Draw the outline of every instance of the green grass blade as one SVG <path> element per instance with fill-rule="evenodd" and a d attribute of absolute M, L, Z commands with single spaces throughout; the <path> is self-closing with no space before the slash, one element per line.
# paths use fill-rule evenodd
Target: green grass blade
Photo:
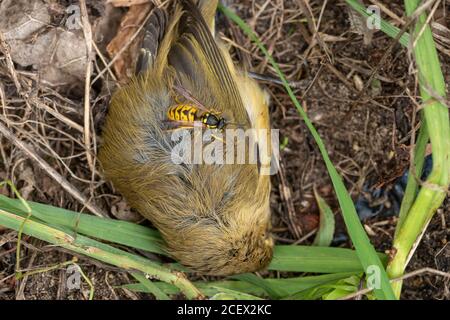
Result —
<path fill-rule="evenodd" d="M 92 216 L 37 203 L 29 202 L 32 212 L 31 219 L 38 222 L 49 224 L 67 233 L 82 234 L 86 236 L 94 236 L 98 239 L 105 240 L 135 248 L 142 249 L 158 253 L 158 251 L 146 242 L 159 241 L 160 237 L 157 231 L 127 222 Z M 327 248 L 304 246 L 275 246 L 274 257 L 269 268 L 273 270 L 286 271 L 329 273 L 333 272 L 361 271 L 361 266 L 354 250 L 335 248 Z M 0 195 L 0 208 L 26 217 L 19 199 L 11 199 Z M 179 266 L 177 270 L 186 270 Z"/>
<path fill-rule="evenodd" d="M 401 204 L 399 216 L 395 232 L 395 237 L 396 237 L 406 218 L 408 213 L 412 206 L 416 198 L 419 185 L 416 179 L 421 177 L 425 160 L 425 153 L 427 144 L 429 139 L 428 131 L 424 120 L 420 129 L 415 147 L 414 154 L 414 168 L 410 168 L 410 172 L 408 176 L 407 184 L 405 190 L 404 196 Z M 412 170 L 415 170 L 415 174 L 412 173 Z"/>
<path fill-rule="evenodd" d="M 273 260 L 269 266 L 269 270 L 296 272 L 334 273 L 347 272 L 363 272 L 364 269 L 357 254 L 354 250 L 342 248 L 319 247 L 305 246 L 281 245 L 275 247 Z M 378 255 L 384 263 L 387 262 L 387 258 L 383 253 Z"/>
<path fill-rule="evenodd" d="M 91 237 L 112 242 L 155 253 L 167 255 L 165 251 L 161 237 L 157 231 L 140 225 L 124 221 L 108 219 L 72 211 L 48 205 L 32 202 L 27 202 L 31 208 L 33 216 L 49 224 L 62 226 L 81 234 Z M 21 203 L 18 199 L 13 199 L 0 195 L 0 209 L 16 213 L 24 213 L 25 211 Z"/>
<path fill-rule="evenodd" d="M 211 297 L 221 292 L 220 289 L 226 289 L 240 292 L 260 297 L 267 297 L 267 293 L 262 289 L 246 282 L 240 281 L 216 281 L 208 282 L 201 281 L 192 283 L 201 291 L 203 295 L 207 297 Z M 155 282 L 153 283 L 161 289 L 164 293 L 170 296 L 176 295 L 180 293 L 179 289 L 173 285 L 163 282 Z M 126 284 L 117 287 L 120 288 L 125 288 L 130 290 L 136 292 L 150 293 L 146 287 L 139 283 L 135 283 L 131 284 Z"/>
<path fill-rule="evenodd" d="M 226 290 L 230 290 L 264 298 L 269 296 L 264 287 L 269 286 L 272 288 L 277 288 L 278 294 L 284 298 L 295 294 L 301 291 L 310 289 L 322 285 L 331 284 L 335 282 L 355 275 L 355 273 L 337 273 L 333 274 L 329 274 L 316 276 L 310 276 L 287 278 L 275 279 L 267 278 L 262 280 L 266 283 L 262 287 L 251 283 L 246 281 L 228 280 L 207 282 L 199 281 L 193 283 L 204 295 L 210 297 Z M 162 282 L 154 282 L 154 284 L 160 288 L 166 295 L 175 295 L 179 293 L 179 289 L 170 284 Z M 149 292 L 143 285 L 138 283 L 119 286 L 137 292 Z"/>
<path fill-rule="evenodd" d="M 388 22 L 382 19 L 380 20 L 381 24 L 381 31 L 388 35 L 390 37 L 395 39 L 398 34 L 400 31 L 400 29 L 394 26 Z M 356 0 L 346 0 L 347 4 L 353 9 L 363 16 L 363 17 L 367 18 L 371 16 L 372 15 L 367 12 L 367 8 Z M 407 47 L 409 43 L 409 35 L 405 32 L 400 38 L 399 41 L 402 46 Z"/>
<path fill-rule="evenodd" d="M 247 24 L 229 9 L 223 5 L 219 5 L 219 9 L 242 29 L 266 56 L 282 81 L 287 92 L 312 135 L 318 146 L 332 181 L 340 206 L 348 232 L 356 249 L 357 254 L 365 270 L 377 266 L 380 271 L 380 288 L 375 289 L 374 292 L 378 299 L 396 299 L 384 268 L 374 248 L 371 244 L 367 235 L 361 224 L 352 200 L 342 180 L 330 159 L 324 144 L 317 131 L 301 106 L 279 66 L 272 57 L 256 35 Z"/>
<path fill-rule="evenodd" d="M 332 290 L 328 293 L 324 294 L 322 298 L 324 300 L 337 300 L 344 297 L 357 291 L 359 287 L 361 278 L 355 275 L 348 278 L 340 280 L 333 284 L 328 285 Z"/>
<path fill-rule="evenodd" d="M 174 273 L 157 263 L 135 255 L 81 235 L 74 236 L 56 228 L 31 220 L 25 222 L 25 218 L 10 212 L 4 210 L 0 210 L 0 225 L 18 231 L 23 223 L 23 233 L 58 246 L 119 267 L 131 271 L 138 270 L 147 274 L 156 279 L 174 284 L 189 298 L 194 299 L 202 296 L 200 292 L 186 279 Z"/>
<path fill-rule="evenodd" d="M 325 294 L 329 293 L 332 289 L 331 289 L 327 286 L 318 286 L 313 288 L 312 288 L 298 292 L 292 295 L 285 298 L 285 300 L 318 300 L 322 298 Z"/>
<path fill-rule="evenodd" d="M 236 275 L 236 276 L 231 277 L 231 278 L 247 282 L 263 289 L 268 294 L 271 299 L 278 299 L 282 298 L 285 294 L 285 292 L 283 288 L 268 282 L 264 279 L 259 277 L 254 274 L 247 273 L 247 274 Z"/>
<path fill-rule="evenodd" d="M 390 277 L 398 277 L 403 274 L 415 244 L 433 216 L 444 200 L 447 195 L 450 179 L 450 130 L 449 111 L 447 106 L 440 101 L 446 101 L 446 86 L 431 29 L 428 23 L 427 13 L 423 12 L 417 19 L 413 33 L 414 46 L 412 47 L 417 68 L 424 115 L 432 147 L 433 167 L 431 172 L 427 179 L 422 185 L 417 197 L 394 238 L 394 255 L 388 267 Z M 404 1 L 407 15 L 411 17 L 420 4 L 419 0 Z M 400 297 L 402 282 L 398 281 L 393 284 L 396 295 Z"/>
<path fill-rule="evenodd" d="M 316 234 L 315 238 L 313 242 L 313 245 L 321 247 L 329 247 L 333 239 L 335 228 L 335 222 L 334 215 L 331 209 L 323 198 L 319 195 L 314 188 L 314 192 L 316 200 L 317 201 L 320 213 L 320 222 L 319 229 Z"/>
<path fill-rule="evenodd" d="M 210 298 L 212 299 L 210 300 L 262 300 L 262 298 L 252 295 L 228 289 L 217 287 L 212 287 L 219 291 L 221 291 Z"/>
<path fill-rule="evenodd" d="M 336 300 L 357 291 L 361 278 L 361 274 L 357 275 L 355 274 L 348 277 L 325 283 L 309 288 L 300 291 L 285 298 L 285 299 L 298 300 L 315 300 L 319 299 L 328 300 Z"/>
<path fill-rule="evenodd" d="M 145 291 L 154 295 L 156 299 L 161 300 L 170 300 L 169 296 L 165 293 L 156 285 L 150 280 L 146 278 L 144 274 L 136 272 L 131 272 L 131 275 L 147 290 Z"/>

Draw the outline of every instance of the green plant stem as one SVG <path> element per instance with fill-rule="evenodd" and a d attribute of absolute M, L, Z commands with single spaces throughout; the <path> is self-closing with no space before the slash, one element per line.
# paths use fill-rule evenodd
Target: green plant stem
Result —
<path fill-rule="evenodd" d="M 151 281 L 149 279 L 148 280 L 144 274 L 137 272 L 132 272 L 131 275 L 137 280 L 138 280 L 141 285 L 145 287 L 145 288 L 148 292 L 153 294 L 157 300 L 170 300 L 170 297 L 163 292 L 160 288 Z"/>
<path fill-rule="evenodd" d="M 94 294 L 94 286 L 92 282 L 83 271 L 81 267 L 78 264 L 74 263 L 74 264 L 77 268 L 79 273 L 81 274 L 83 278 L 89 286 L 90 287 L 89 300 L 93 300 Z"/>
<path fill-rule="evenodd" d="M 162 238 L 157 231 L 140 225 L 125 221 L 99 217 L 88 214 L 80 213 L 39 203 L 29 201 L 25 203 L 0 195 L 0 209 L 23 216 L 32 211 L 32 217 L 46 224 L 64 227 L 78 233 L 89 237 L 109 241 L 123 245 L 159 254 L 168 255 L 164 249 Z"/>
<path fill-rule="evenodd" d="M 320 136 L 306 113 L 301 106 L 279 66 L 253 31 L 244 21 L 225 6 L 219 4 L 219 9 L 242 29 L 264 54 L 275 70 L 280 78 L 287 92 L 298 112 L 301 116 L 317 144 L 333 184 L 347 229 L 354 245 L 360 262 L 366 271 L 375 266 L 380 270 L 380 288 L 377 288 L 373 291 L 378 299 L 395 299 L 388 277 L 384 268 L 362 225 L 357 214 L 353 201 L 348 192 L 340 176 L 331 161 L 325 146 Z"/>
<path fill-rule="evenodd" d="M 415 147 L 413 165 L 410 169 L 410 173 L 408 176 L 407 184 L 405 190 L 404 196 L 401 204 L 399 216 L 395 232 L 395 238 L 398 234 L 398 231 L 402 226 L 407 215 L 413 204 L 417 194 L 419 184 L 417 180 L 420 179 L 423 170 L 423 166 L 425 161 L 425 156 L 426 146 L 429 140 L 428 132 L 425 121 L 423 121 L 420 129 Z"/>
<path fill-rule="evenodd" d="M 20 270 L 20 258 L 21 242 L 24 224 L 30 218 L 32 214 L 32 211 L 26 200 L 22 198 L 22 197 L 13 183 L 9 180 L 0 183 L 0 187 L 1 187 L 6 184 L 7 185 L 11 188 L 13 192 L 17 197 L 25 209 L 26 213 L 26 217 L 23 221 L 18 230 L 17 242 L 16 253 L 16 268 L 15 266 L 16 279 L 20 279 L 22 277 L 22 273 Z"/>
<path fill-rule="evenodd" d="M 400 277 L 404 273 L 412 248 L 445 198 L 449 184 L 450 134 L 450 128 L 448 108 L 442 104 L 430 94 L 428 87 L 438 96 L 445 97 L 445 84 L 430 26 L 425 26 L 427 18 L 425 13 L 419 16 L 412 38 L 417 42 L 413 52 L 419 73 L 420 90 L 424 108 L 423 112 L 427 126 L 433 151 L 433 169 L 427 180 L 422 186 L 414 203 L 399 229 L 393 243 L 393 258 L 389 264 L 387 270 L 390 277 L 395 278 Z M 420 0 L 405 0 L 406 15 L 411 16 L 419 5 Z M 393 284 L 393 288 L 396 296 L 400 296 L 402 283 L 400 281 Z M 420 38 L 416 39 L 422 31 Z"/>
<path fill-rule="evenodd" d="M 77 260 L 77 258 L 74 258 L 73 260 L 67 261 L 51 266 L 35 270 L 23 273 L 21 275 L 17 280 L 20 280 L 26 277 L 32 276 L 36 274 L 48 272 L 53 270 L 60 269 L 68 265 L 74 265 Z"/>
<path fill-rule="evenodd" d="M 125 269 L 129 271 L 138 270 L 147 274 L 153 279 L 160 280 L 175 285 L 185 294 L 188 299 L 198 299 L 203 297 L 200 291 L 189 281 L 185 278 L 183 274 L 167 270 L 158 264 L 147 259 L 136 256 L 121 250 L 83 236 L 78 234 L 75 238 L 60 230 L 32 220 L 27 220 L 23 217 L 1 210 L 0 211 L 0 225 L 3 225 L 10 229 L 19 230 L 23 223 L 23 232 L 37 238 L 64 248 Z"/>
<path fill-rule="evenodd" d="M 75 256 L 72 260 L 60 263 L 53 266 L 43 268 L 36 270 L 31 271 L 24 273 L 20 273 L 20 277 L 15 277 L 19 280 L 25 277 L 27 277 L 32 276 L 36 274 L 48 272 L 53 270 L 60 269 L 68 265 L 72 265 L 76 266 L 76 267 L 89 286 L 90 287 L 89 300 L 93 300 L 94 292 L 94 287 L 92 282 L 85 274 L 79 265 L 76 263 L 77 259 Z M 25 223 L 28 220 L 24 220 Z"/>
<path fill-rule="evenodd" d="M 367 18 L 371 16 L 372 16 L 372 14 L 368 12 L 366 7 L 360 3 L 359 2 L 358 0 L 345 0 L 348 5 L 354 10 L 356 11 L 364 17 Z M 381 31 L 382 31 L 392 38 L 396 38 L 398 34 L 400 31 L 400 29 L 394 26 L 388 22 L 382 19 L 380 20 L 381 26 Z M 409 34 L 405 33 L 399 38 L 399 43 L 406 47 L 408 46 L 409 40 Z"/>

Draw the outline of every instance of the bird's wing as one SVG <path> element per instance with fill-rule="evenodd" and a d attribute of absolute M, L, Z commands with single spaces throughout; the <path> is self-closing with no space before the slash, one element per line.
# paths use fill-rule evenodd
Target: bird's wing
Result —
<path fill-rule="evenodd" d="M 218 0 L 198 0 L 198 7 L 204 19 L 210 30 L 213 35 L 215 34 L 215 16 L 218 4 Z"/>
<path fill-rule="evenodd" d="M 136 74 L 139 74 L 148 70 L 150 66 L 152 66 L 158 53 L 158 49 L 163 38 L 165 33 L 168 22 L 168 17 L 166 11 L 158 8 L 154 8 L 144 27 L 144 37 L 142 41 L 140 54 L 139 55 L 136 68 Z"/>
<path fill-rule="evenodd" d="M 237 86 L 235 80 L 235 70 L 227 61 L 219 47 L 198 7 L 190 0 L 180 0 L 182 11 L 177 27 L 178 38 L 173 40 L 168 56 L 168 62 L 176 72 L 180 81 L 192 92 L 197 99 L 217 112 L 221 112 L 230 117 L 229 121 L 238 123 L 244 127 L 249 127 L 249 119 Z"/>

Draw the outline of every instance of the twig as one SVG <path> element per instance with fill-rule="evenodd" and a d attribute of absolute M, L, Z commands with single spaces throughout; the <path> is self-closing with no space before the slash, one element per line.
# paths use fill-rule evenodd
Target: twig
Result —
<path fill-rule="evenodd" d="M 446 278 L 450 278 L 450 273 L 447 273 L 442 271 L 427 267 L 421 269 L 419 269 L 406 274 L 400 277 L 390 280 L 391 283 L 401 281 L 424 273 L 428 273 L 444 277 Z M 374 289 L 372 288 L 367 288 L 360 290 L 351 294 L 338 299 L 339 300 L 348 300 L 356 297 L 360 295 L 366 294 L 372 291 Z"/>
<path fill-rule="evenodd" d="M 91 84 L 95 83 L 98 79 L 102 77 L 104 73 L 108 71 L 121 55 L 123 53 L 124 53 L 133 42 L 140 33 L 143 28 L 147 22 L 153 12 L 153 10 L 151 10 L 141 25 L 127 42 L 116 54 L 102 71 L 98 73 L 98 75 L 93 79 Z"/>
<path fill-rule="evenodd" d="M 94 170 L 94 163 L 93 158 L 91 152 L 91 141 L 90 118 L 90 94 L 91 82 L 90 80 L 92 68 L 91 58 L 92 54 L 92 32 L 90 24 L 85 0 L 80 0 L 81 18 L 82 26 L 84 34 L 86 46 L 86 50 L 87 60 L 85 81 L 84 104 L 84 142 L 86 150 L 86 155 L 88 164 L 92 173 Z"/>
<path fill-rule="evenodd" d="M 304 242 L 309 238 L 315 234 L 317 233 L 318 229 L 319 228 L 316 228 L 312 230 L 311 231 L 301 238 L 294 242 L 292 243 L 295 245 L 296 245 L 300 244 Z"/>
<path fill-rule="evenodd" d="M 403 24 L 405 23 L 405 21 L 389 9 L 379 1 L 375 0 L 368 0 L 372 3 L 377 6 L 385 13 L 390 17 L 398 22 L 398 23 Z"/>
<path fill-rule="evenodd" d="M 283 84 L 282 80 L 278 77 L 271 76 L 250 71 L 249 70 L 248 74 L 251 78 L 256 80 L 263 81 L 279 85 L 283 85 Z M 304 81 L 289 81 L 289 85 L 294 88 L 299 89 L 305 89 L 307 86 Z"/>
<path fill-rule="evenodd" d="M 107 69 L 109 74 L 119 87 L 120 87 L 120 85 L 117 78 L 114 74 L 110 67 L 109 67 L 105 57 L 104 56 L 94 41 L 92 39 L 92 44 L 97 54 L 104 65 Z"/>
<path fill-rule="evenodd" d="M 108 215 L 102 210 L 93 204 L 89 203 L 88 199 L 79 191 L 55 170 L 44 160 L 35 153 L 27 144 L 20 140 L 7 128 L 0 122 L 0 133 L 13 144 L 24 152 L 28 157 L 34 161 L 53 179 L 65 190 L 70 194 L 78 201 L 94 214 L 101 217 L 108 217 Z M 0 117 L 3 121 L 3 117 Z"/>
<path fill-rule="evenodd" d="M 25 300 L 25 297 L 24 292 L 26 284 L 28 280 L 29 274 L 24 274 L 22 280 L 20 283 L 16 296 L 16 300 Z M 31 268 L 37 255 L 37 251 L 33 251 L 33 252 L 28 263 L 28 268 Z"/>
<path fill-rule="evenodd" d="M 26 232 L 32 233 L 34 237 L 88 257 L 96 259 L 108 264 L 117 266 L 129 272 L 137 270 L 149 275 L 150 278 L 172 284 L 179 288 L 182 293 L 189 299 L 203 299 L 204 295 L 180 272 L 171 271 L 163 266 L 144 258 L 132 254 L 118 248 L 113 247 L 107 244 L 100 243 L 89 238 L 79 234 L 75 237 L 53 227 L 29 219 L 26 224 Z M 18 215 L 8 212 L 4 210 L 0 210 L 0 219 L 4 225 L 16 231 L 25 219 Z M 0 282 L 5 280 L 1 278 Z"/>
<path fill-rule="evenodd" d="M 370 75 L 363 88 L 355 99 L 358 100 L 366 91 L 370 86 L 372 84 L 373 80 L 378 72 L 384 64 L 386 60 L 390 55 L 392 50 L 397 43 L 399 43 L 399 40 L 412 24 L 412 23 L 416 20 L 411 17 L 398 33 L 395 38 L 391 39 L 390 42 L 383 55 L 376 66 L 372 71 Z"/>
<path fill-rule="evenodd" d="M 286 204 L 286 208 L 288 213 L 288 222 L 289 220 L 288 226 L 291 231 L 298 240 L 303 234 L 302 229 L 298 223 L 297 223 L 295 218 L 296 214 L 295 213 L 295 209 L 291 194 L 291 190 L 286 180 L 285 175 L 285 170 L 282 161 L 280 161 L 279 166 L 279 175 L 281 182 L 281 188 L 280 193 Z"/>
<path fill-rule="evenodd" d="M 30 101 L 31 102 L 39 108 L 44 110 L 49 113 L 54 117 L 67 125 L 80 132 L 83 133 L 84 129 L 82 126 L 68 118 L 63 115 L 45 104 L 38 99 L 36 98 L 31 98 Z"/>
<path fill-rule="evenodd" d="M 430 14 L 429 14 L 427 19 L 423 26 L 417 35 L 412 45 L 412 49 L 414 49 L 416 46 L 418 41 L 421 37 L 425 30 L 427 26 L 431 26 L 430 22 L 434 15 L 441 1 L 442 0 L 436 0 L 436 2 L 432 9 L 431 10 Z"/>
<path fill-rule="evenodd" d="M 17 74 L 15 70 L 13 61 L 10 54 L 10 50 L 8 45 L 5 40 L 2 32 L 0 32 L 0 47 L 1 47 L 5 57 L 7 65 L 14 83 L 19 93 L 20 92 L 22 91 L 21 85 L 18 79 Z"/>

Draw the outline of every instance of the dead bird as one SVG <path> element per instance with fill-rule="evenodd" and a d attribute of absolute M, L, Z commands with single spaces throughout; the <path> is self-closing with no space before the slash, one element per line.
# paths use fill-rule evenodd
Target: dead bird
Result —
<path fill-rule="evenodd" d="M 113 96 L 103 131 L 103 139 L 99 157 L 105 175 L 126 198 L 129 204 L 158 228 L 167 244 L 167 249 L 171 256 L 185 266 L 200 273 L 212 275 L 227 275 L 255 271 L 266 267 L 271 260 L 273 248 L 273 240 L 270 234 L 270 175 L 260 173 L 261 159 L 256 163 L 232 164 L 204 164 L 174 163 L 172 153 L 176 144 L 171 137 L 172 131 L 167 129 L 167 124 L 174 124 L 187 130 L 192 120 L 199 120 L 206 129 L 225 129 L 231 122 L 244 129 L 269 129 L 268 96 L 245 72 L 235 67 L 226 48 L 216 37 L 214 31 L 214 17 L 218 1 L 202 0 L 195 3 L 190 0 L 179 0 L 172 3 L 167 10 L 155 8 L 147 22 L 140 56 L 137 65 L 137 76 L 126 86 L 118 90 Z"/>

